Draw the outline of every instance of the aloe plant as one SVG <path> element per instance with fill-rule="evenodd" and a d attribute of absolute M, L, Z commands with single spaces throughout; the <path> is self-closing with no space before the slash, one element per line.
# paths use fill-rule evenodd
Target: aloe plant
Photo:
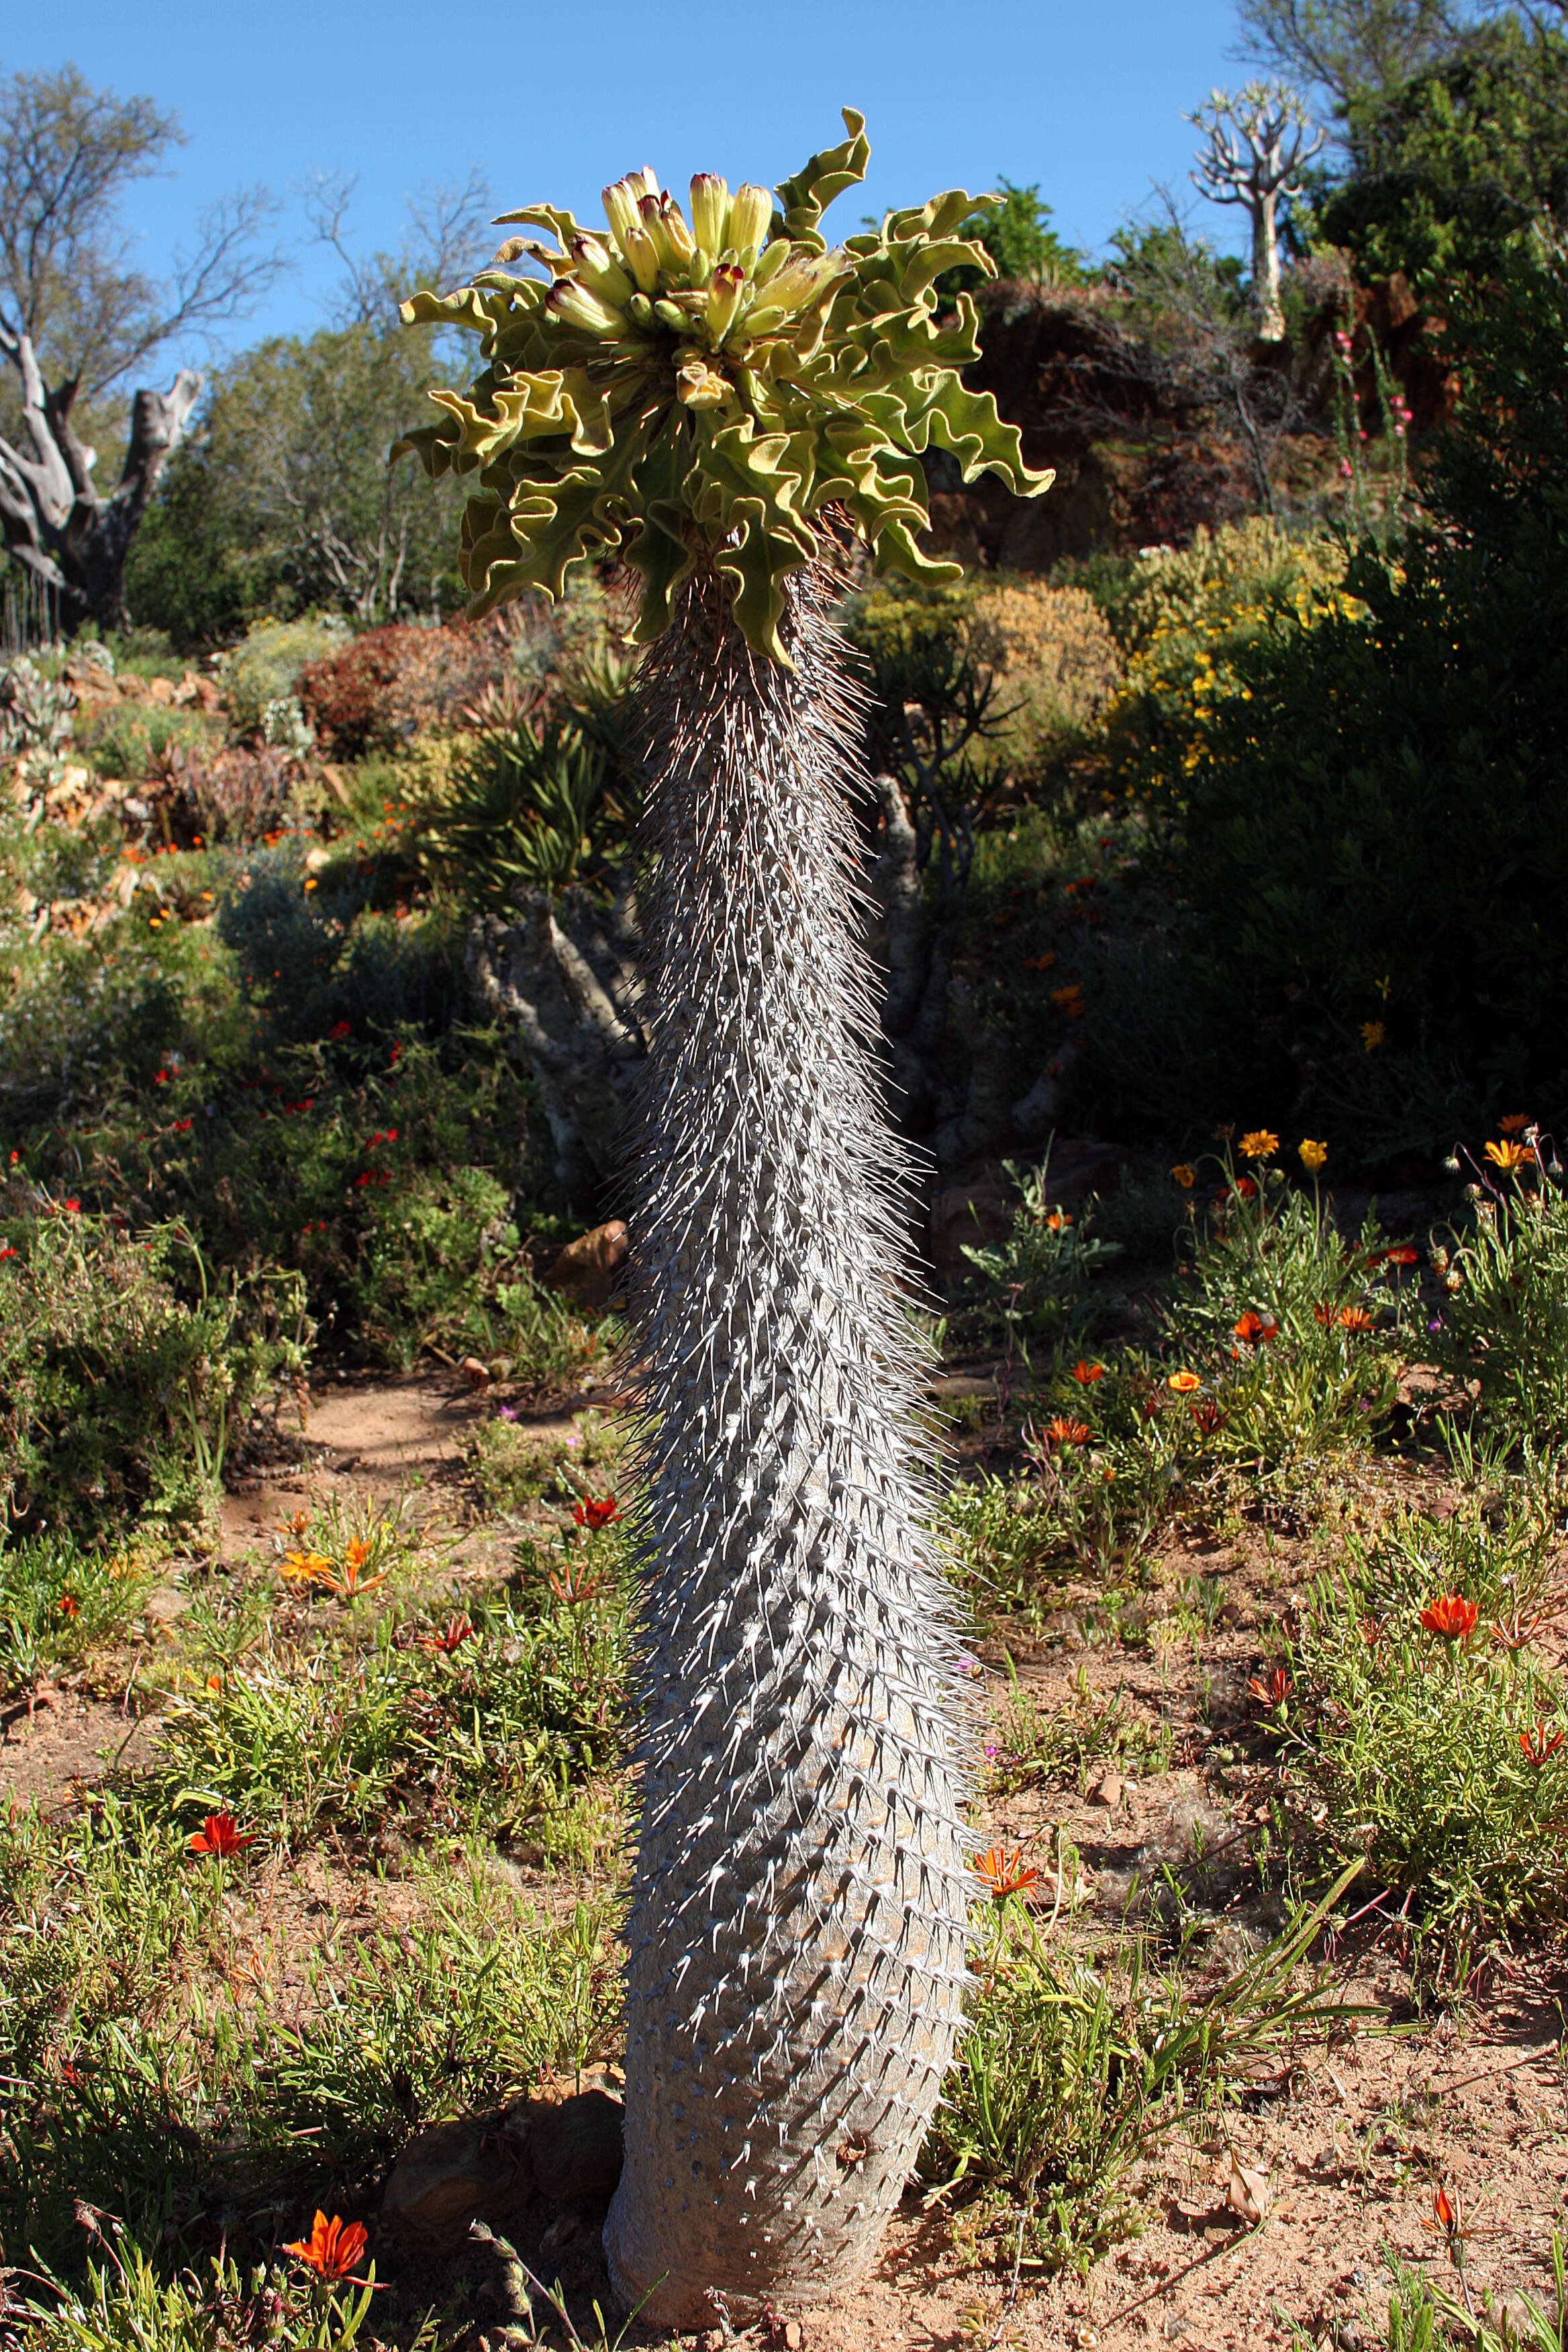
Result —
<path fill-rule="evenodd" d="M 869 970 L 861 949 L 848 794 L 858 781 L 860 702 L 829 613 L 841 551 L 858 534 L 875 568 L 931 581 L 957 572 L 922 554 L 923 479 L 910 457 L 932 446 L 1034 493 L 1015 433 L 956 373 L 976 352 L 973 305 L 938 316 L 936 276 L 985 254 L 954 233 L 974 200 L 954 191 L 830 248 L 820 226 L 826 204 L 865 174 L 863 118 L 846 109 L 847 137 L 776 191 L 696 176 L 689 221 L 646 170 L 605 191 L 608 236 L 543 204 L 505 216 L 553 240 L 513 239 L 469 288 L 406 304 L 405 318 L 474 328 L 488 364 L 468 393 L 437 392 L 442 420 L 411 440 L 432 470 L 475 477 L 462 546 L 477 610 L 531 587 L 559 594 L 571 562 L 619 554 L 640 576 L 646 711 L 646 1003 L 651 1043 L 636 1162 L 633 1311 L 647 1393 L 641 1822 L 629 1934 L 625 2168 L 605 2232 L 616 2292 L 660 2326 L 684 2326 L 819 2298 L 863 2271 L 910 2170 L 951 2056 L 965 1979 L 967 1895 L 955 1643 L 915 1462 L 914 1402 L 924 1362 L 899 1297 L 906 1171 L 879 1110 Z M 546 276 L 508 274 L 526 254 Z"/>

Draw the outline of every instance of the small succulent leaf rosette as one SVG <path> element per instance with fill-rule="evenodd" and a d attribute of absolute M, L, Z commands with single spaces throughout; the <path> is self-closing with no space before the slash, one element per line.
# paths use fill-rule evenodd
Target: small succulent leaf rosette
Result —
<path fill-rule="evenodd" d="M 639 638 L 651 640 L 668 624 L 673 595 L 701 562 L 712 562 L 733 582 L 735 619 L 755 650 L 787 663 L 778 634 L 784 580 L 817 553 L 822 510 L 837 505 L 868 544 L 876 569 L 926 582 L 952 579 L 961 567 L 922 555 L 916 540 L 929 520 L 918 455 L 934 446 L 954 456 L 967 482 L 989 468 L 1023 496 L 1038 495 L 1053 478 L 1025 467 L 1017 430 L 1000 420 L 992 395 L 967 390 L 958 371 L 978 354 L 976 311 L 965 294 L 946 323 L 938 320 L 934 279 L 959 261 L 995 273 L 984 249 L 955 233 L 975 201 L 960 190 L 884 217 L 880 228 L 829 248 L 819 225 L 827 204 L 863 178 L 869 152 L 860 114 L 843 110 L 848 137 L 771 193 L 700 173 L 691 182 L 691 221 L 646 169 L 604 191 L 609 235 L 583 228 L 569 213 L 542 203 L 501 217 L 551 238 L 512 237 L 472 284 L 445 297 L 420 291 L 402 307 L 405 321 L 460 325 L 480 335 L 486 366 L 468 393 L 434 391 L 442 418 L 396 445 L 419 455 L 432 476 L 478 477 L 464 516 L 460 561 L 476 617 L 530 587 L 557 597 L 573 562 L 622 553 L 642 578 Z M 525 256 L 550 275 L 521 278 L 509 267 Z"/>

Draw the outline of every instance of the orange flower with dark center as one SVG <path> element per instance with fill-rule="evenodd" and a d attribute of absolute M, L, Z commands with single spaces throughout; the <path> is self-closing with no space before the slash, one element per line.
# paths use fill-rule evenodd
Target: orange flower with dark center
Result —
<path fill-rule="evenodd" d="M 74 1619 L 80 1614 L 80 1602 L 79 1598 L 68 1590 L 61 1592 L 58 1605 L 60 1612 L 68 1619 Z"/>
<path fill-rule="evenodd" d="M 1479 1618 L 1479 1606 L 1462 1595 L 1456 1593 L 1436 1597 L 1421 1612 L 1419 1621 L 1423 1628 L 1449 1642 L 1467 1641 L 1475 1630 Z"/>
<path fill-rule="evenodd" d="M 1267 1317 L 1253 1309 L 1247 1309 L 1233 1327 L 1234 1334 L 1247 1344 L 1256 1346 L 1267 1343 L 1278 1336 L 1278 1323 L 1272 1317 Z"/>
<path fill-rule="evenodd" d="M 1200 1375 L 1189 1370 L 1180 1370 L 1167 1376 L 1167 1386 L 1177 1394 L 1191 1394 L 1202 1387 Z"/>
<path fill-rule="evenodd" d="M 1549 1737 L 1544 1725 L 1538 1723 L 1531 1730 L 1519 1733 L 1520 1746 L 1526 1759 L 1538 1769 L 1563 1745 L 1565 1735 L 1563 1729 Z"/>
<path fill-rule="evenodd" d="M 1528 1114 L 1513 1114 L 1500 1118 L 1499 1124 L 1503 1136 L 1516 1136 L 1521 1133 L 1531 1124 Z"/>
<path fill-rule="evenodd" d="M 1021 1851 L 1009 1858 L 1004 1847 L 997 1845 L 973 1859 L 973 1869 L 994 1898 L 999 1902 L 1013 1895 L 1025 1893 L 1038 1882 L 1039 1874 L 1036 1869 L 1021 1869 Z"/>
<path fill-rule="evenodd" d="M 574 1518 L 578 1526 L 595 1531 L 616 1521 L 621 1516 L 617 1497 L 612 1493 L 602 1498 L 584 1497 L 574 1506 Z"/>
<path fill-rule="evenodd" d="M 1356 1333 L 1368 1331 L 1374 1327 L 1375 1318 L 1367 1308 L 1358 1306 L 1350 1306 L 1341 1309 L 1337 1318 L 1338 1324 L 1346 1330 Z"/>
<path fill-rule="evenodd" d="M 1057 1415 L 1047 1425 L 1047 1436 L 1055 1444 L 1079 1446 L 1089 1443 L 1092 1431 L 1087 1423 L 1067 1415 Z"/>
<path fill-rule="evenodd" d="M 1100 1361 L 1090 1362 L 1081 1357 L 1073 1367 L 1072 1378 L 1082 1386 L 1099 1382 L 1105 1375 L 1105 1365 Z"/>
<path fill-rule="evenodd" d="M 256 1839 L 256 1832 L 241 1832 L 232 1814 L 226 1811 L 206 1815 L 202 1830 L 193 1832 L 188 1841 L 191 1851 L 222 1860 L 232 1858 Z"/>
<path fill-rule="evenodd" d="M 467 1615 L 450 1615 L 445 1627 L 432 1631 L 418 1637 L 419 1646 L 432 1653 L 453 1654 L 469 1639 L 476 1638 L 474 1627 Z"/>
<path fill-rule="evenodd" d="M 1248 1677 L 1248 1689 L 1260 1704 L 1273 1709 L 1283 1705 L 1292 1687 L 1291 1676 L 1283 1665 L 1276 1665 L 1266 1681 L 1257 1676 Z"/>
<path fill-rule="evenodd" d="M 348 2279 L 365 2251 L 368 2234 L 362 2223 L 346 2224 L 337 2215 L 330 2219 L 318 2209 L 309 2242 L 286 2242 L 284 2251 L 295 2256 L 324 2281 L 334 2283 Z"/>
<path fill-rule="evenodd" d="M 1485 1157 L 1504 1172 L 1513 1173 L 1534 1161 L 1536 1156 L 1532 1146 L 1508 1140 L 1488 1141 L 1484 1147 Z"/>
<path fill-rule="evenodd" d="M 1266 1160 L 1279 1151 L 1279 1139 L 1277 1134 L 1268 1129 L 1258 1129 L 1244 1134 L 1240 1142 L 1240 1150 L 1245 1156 L 1257 1160 Z"/>

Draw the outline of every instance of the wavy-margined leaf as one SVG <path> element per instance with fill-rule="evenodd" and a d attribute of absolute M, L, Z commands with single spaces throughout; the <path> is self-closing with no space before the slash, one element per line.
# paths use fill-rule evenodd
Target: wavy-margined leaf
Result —
<path fill-rule="evenodd" d="M 465 523 L 460 560 L 477 614 L 531 586 L 558 596 L 572 562 L 623 552 L 644 583 L 638 634 L 645 641 L 667 626 L 676 593 L 700 563 L 733 581 L 735 618 L 756 650 L 786 661 L 777 631 L 784 581 L 816 554 L 826 508 L 837 509 L 866 539 L 875 567 L 925 581 L 952 577 L 956 568 L 922 555 L 918 542 L 928 523 L 923 477 L 912 460 L 931 446 L 951 452 L 968 480 L 990 469 L 1023 496 L 1038 495 L 1052 478 L 1025 467 L 1017 430 L 1002 423 L 991 395 L 967 390 L 957 371 L 977 355 L 977 314 L 968 295 L 939 319 L 933 280 L 961 260 L 994 274 L 984 250 L 955 233 L 974 206 L 965 191 L 950 190 L 828 252 L 819 224 L 831 199 L 863 178 L 868 153 L 861 115 L 845 109 L 846 138 L 780 185 L 773 229 L 758 248 L 766 199 L 741 191 L 738 243 L 715 255 L 698 249 L 668 195 L 661 199 L 657 270 L 649 283 L 650 236 L 636 226 L 647 188 L 629 182 L 609 235 L 584 231 L 568 211 L 538 203 L 504 217 L 551 233 L 554 247 L 517 241 L 504 254 L 526 251 L 549 277 L 512 278 L 494 267 L 452 295 L 417 294 L 404 309 L 408 319 L 463 327 L 479 335 L 485 366 L 468 391 L 433 394 L 442 419 L 400 442 L 432 472 L 479 476 Z M 733 208 L 726 190 L 715 238 Z"/>

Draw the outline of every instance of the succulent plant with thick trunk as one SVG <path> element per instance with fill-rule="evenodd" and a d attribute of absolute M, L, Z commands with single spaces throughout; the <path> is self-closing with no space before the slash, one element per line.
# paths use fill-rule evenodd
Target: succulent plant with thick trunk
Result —
<path fill-rule="evenodd" d="M 953 1641 L 912 1454 L 920 1354 L 900 1299 L 901 1167 L 880 1112 L 847 799 L 858 778 L 859 712 L 827 609 L 840 537 L 858 530 L 879 568 L 950 577 L 919 552 L 923 487 L 907 455 L 935 444 L 1031 491 L 1014 434 L 955 373 L 975 352 L 973 306 L 940 324 L 931 285 L 952 262 L 985 257 L 952 233 L 973 202 L 955 191 L 830 251 L 818 227 L 824 205 L 865 171 L 862 119 L 846 110 L 847 140 L 769 195 L 698 175 L 689 226 L 648 173 L 606 190 L 607 241 L 547 205 L 509 216 L 553 231 L 556 247 L 513 243 L 549 268 L 550 283 L 489 273 L 452 298 L 416 297 L 409 314 L 477 327 L 489 364 L 469 395 L 436 394 L 447 415 L 414 442 L 433 469 L 477 472 L 463 558 L 479 607 L 532 584 L 558 593 L 569 562 L 621 549 L 642 577 L 648 726 L 645 1017 L 649 1030 L 634 1213 L 634 1319 L 647 1378 L 645 1664 L 639 1847 L 629 1931 L 625 2169 L 605 2233 L 616 2290 L 660 2325 L 685 2326 L 816 2300 L 863 2272 L 910 2169 L 951 2054 L 964 1984 L 967 1899 Z"/>

